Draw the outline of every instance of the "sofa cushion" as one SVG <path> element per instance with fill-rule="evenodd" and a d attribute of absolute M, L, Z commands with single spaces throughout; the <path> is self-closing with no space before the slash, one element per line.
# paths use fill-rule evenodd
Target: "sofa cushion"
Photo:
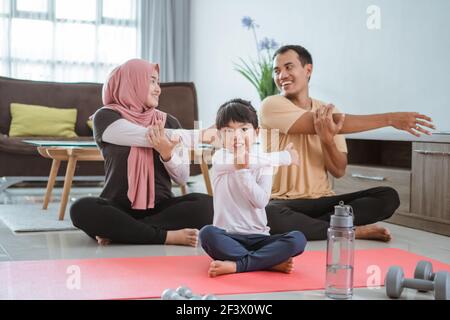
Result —
<path fill-rule="evenodd" d="M 11 123 L 9 136 L 13 137 L 32 136 L 48 136 L 72 138 L 77 136 L 74 130 L 77 118 L 77 109 L 69 109 L 51 108 L 43 106 L 31 105 L 15 103 L 11 103 Z"/>
<path fill-rule="evenodd" d="M 92 130 L 93 130 L 93 120 L 91 120 L 89 119 L 86 123 L 88 127 Z"/>

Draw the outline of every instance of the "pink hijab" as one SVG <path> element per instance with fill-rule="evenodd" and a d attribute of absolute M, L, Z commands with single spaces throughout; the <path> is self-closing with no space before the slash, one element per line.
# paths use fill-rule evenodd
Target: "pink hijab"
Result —
<path fill-rule="evenodd" d="M 152 71 L 156 70 L 159 74 L 159 65 L 150 63 L 144 60 L 138 59 L 134 59 L 125 63 L 113 70 L 103 88 L 103 103 L 105 107 L 119 112 L 124 119 L 141 126 L 148 127 L 155 124 L 157 120 L 162 120 L 165 126 L 167 114 L 158 110 L 154 107 L 149 108 L 145 106 L 150 84 Z M 150 208 L 154 208 L 155 192 L 153 148 L 131 147 L 130 153 L 128 159 L 128 191 L 127 195 L 131 203 L 132 208 L 142 210 Z"/>

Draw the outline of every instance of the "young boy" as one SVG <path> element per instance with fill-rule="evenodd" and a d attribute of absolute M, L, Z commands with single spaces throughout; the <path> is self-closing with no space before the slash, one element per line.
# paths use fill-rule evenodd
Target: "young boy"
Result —
<path fill-rule="evenodd" d="M 271 194 L 273 167 L 283 165 L 298 164 L 298 153 L 289 145 L 284 151 L 267 154 L 250 152 L 250 147 L 259 133 L 257 113 L 249 102 L 239 99 L 235 99 L 225 103 L 219 109 L 216 120 L 216 127 L 219 132 L 224 147 L 215 153 L 212 160 L 213 168 L 212 178 L 214 193 L 213 201 L 214 205 L 214 224 L 202 228 L 199 236 L 202 247 L 214 260 L 210 265 L 209 276 L 214 277 L 224 274 L 245 272 L 261 270 L 271 270 L 288 273 L 292 272 L 293 266 L 292 257 L 299 255 L 304 251 L 306 240 L 303 234 L 297 231 L 276 235 L 270 235 L 265 209 L 270 199 Z"/>

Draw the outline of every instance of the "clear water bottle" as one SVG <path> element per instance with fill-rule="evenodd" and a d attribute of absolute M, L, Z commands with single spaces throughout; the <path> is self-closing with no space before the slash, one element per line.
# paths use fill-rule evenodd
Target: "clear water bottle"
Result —
<path fill-rule="evenodd" d="M 353 211 L 351 207 L 341 202 L 337 207 L 336 205 L 334 215 L 331 216 L 330 227 L 328 230 L 327 251 L 326 281 L 325 292 L 326 296 L 335 299 L 350 299 L 353 294 L 353 280 L 354 258 L 354 251 L 355 233 L 353 223 Z"/>

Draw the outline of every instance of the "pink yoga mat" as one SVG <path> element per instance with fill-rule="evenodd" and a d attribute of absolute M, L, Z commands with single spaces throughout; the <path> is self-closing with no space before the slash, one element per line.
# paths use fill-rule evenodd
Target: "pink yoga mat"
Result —
<path fill-rule="evenodd" d="M 217 295 L 309 290 L 323 289 L 325 280 L 325 251 L 312 251 L 295 258 L 295 270 L 291 275 L 274 272 L 256 272 L 227 275 L 209 279 L 207 272 L 211 259 L 206 256 L 186 256 L 98 259 L 6 262 L 0 263 L 0 299 L 139 299 L 159 297 L 164 289 L 187 285 L 195 292 L 201 294 L 212 293 Z M 376 272 L 381 274 L 381 287 L 386 273 L 390 265 L 398 265 L 404 267 L 406 277 L 412 277 L 416 263 L 420 260 L 425 259 L 433 263 L 434 270 L 450 270 L 450 265 L 397 249 L 356 250 L 354 287 L 364 287 L 376 285 Z"/>

